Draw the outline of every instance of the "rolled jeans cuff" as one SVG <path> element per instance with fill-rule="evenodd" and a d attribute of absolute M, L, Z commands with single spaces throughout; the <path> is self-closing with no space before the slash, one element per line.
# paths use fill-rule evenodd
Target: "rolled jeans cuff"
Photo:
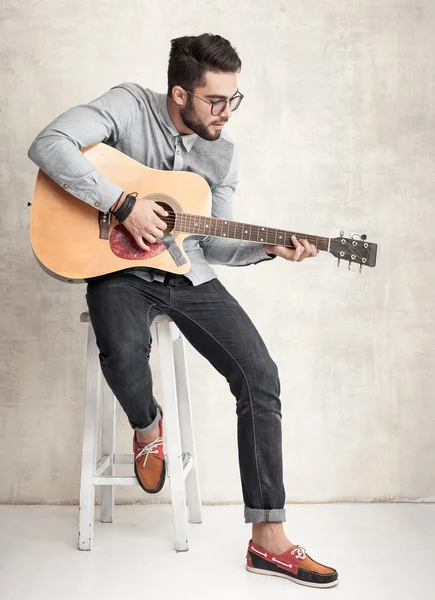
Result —
<path fill-rule="evenodd" d="M 131 424 L 134 429 L 139 432 L 143 433 L 147 433 L 153 431 L 157 426 L 159 422 L 162 417 L 159 409 L 157 406 L 156 411 L 157 411 L 155 419 L 153 420 L 151 424 L 143 428 L 138 427 Z"/>
<path fill-rule="evenodd" d="M 254 509 L 246 507 L 245 506 L 244 511 L 245 523 L 270 522 L 286 522 L 286 509 Z"/>

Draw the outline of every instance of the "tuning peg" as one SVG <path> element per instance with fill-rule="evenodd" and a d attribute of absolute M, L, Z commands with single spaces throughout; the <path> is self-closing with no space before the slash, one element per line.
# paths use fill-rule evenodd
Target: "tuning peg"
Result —
<path fill-rule="evenodd" d="M 340 237 L 344 237 L 344 230 L 340 230 Z"/>
<path fill-rule="evenodd" d="M 348 270 L 352 269 L 351 268 L 351 262 L 353 262 L 349 260 Z"/>
<path fill-rule="evenodd" d="M 341 266 L 340 265 L 340 260 L 341 260 L 339 256 L 337 264 L 337 267 Z"/>
<path fill-rule="evenodd" d="M 362 266 L 363 266 L 361 262 L 359 272 L 361 275 L 362 271 Z"/>
<path fill-rule="evenodd" d="M 362 234 L 361 237 L 361 238 L 364 242 L 367 238 L 367 235 L 366 234 Z"/>

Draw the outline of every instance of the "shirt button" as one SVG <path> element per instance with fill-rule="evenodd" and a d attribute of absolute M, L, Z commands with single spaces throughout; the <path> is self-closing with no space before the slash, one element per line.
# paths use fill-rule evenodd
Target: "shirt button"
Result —
<path fill-rule="evenodd" d="M 100 203 L 98 202 L 94 202 L 94 206 L 99 207 L 100 205 Z"/>
<path fill-rule="evenodd" d="M 68 189 L 69 185 L 68 187 L 68 184 L 64 184 L 63 187 L 64 189 Z"/>
<path fill-rule="evenodd" d="M 179 149 L 178 151 L 177 149 L 177 155 L 181 154 L 180 153 Z"/>

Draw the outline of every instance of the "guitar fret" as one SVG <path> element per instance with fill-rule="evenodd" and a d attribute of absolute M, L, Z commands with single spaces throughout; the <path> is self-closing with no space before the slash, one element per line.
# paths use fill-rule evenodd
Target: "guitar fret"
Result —
<path fill-rule="evenodd" d="M 258 241 L 264 243 L 266 242 L 267 237 L 267 231 L 263 226 L 262 228 L 258 228 Z"/>
<path fill-rule="evenodd" d="M 228 237 L 232 238 L 236 237 L 236 226 L 235 222 L 231 222 L 230 220 L 228 230 Z M 234 231 L 231 231 L 231 227 L 232 229 Z"/>
<path fill-rule="evenodd" d="M 226 225 L 226 230 L 224 234 L 224 237 L 229 237 L 230 227 L 229 223 L 227 222 L 229 221 L 225 221 L 224 225 Z"/>

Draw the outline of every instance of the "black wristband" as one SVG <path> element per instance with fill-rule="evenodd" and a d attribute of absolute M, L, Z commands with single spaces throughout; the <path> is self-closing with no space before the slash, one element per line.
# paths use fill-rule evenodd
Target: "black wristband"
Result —
<path fill-rule="evenodd" d="M 114 216 L 121 224 L 131 212 L 135 201 L 134 197 L 127 195 L 122 205 L 119 209 L 114 212 Z"/>
<path fill-rule="evenodd" d="M 119 209 L 113 212 L 113 215 L 118 221 L 120 223 L 124 222 L 131 213 L 135 205 L 137 196 L 138 195 L 135 191 L 134 193 L 128 194 L 125 199 L 123 203 Z"/>

